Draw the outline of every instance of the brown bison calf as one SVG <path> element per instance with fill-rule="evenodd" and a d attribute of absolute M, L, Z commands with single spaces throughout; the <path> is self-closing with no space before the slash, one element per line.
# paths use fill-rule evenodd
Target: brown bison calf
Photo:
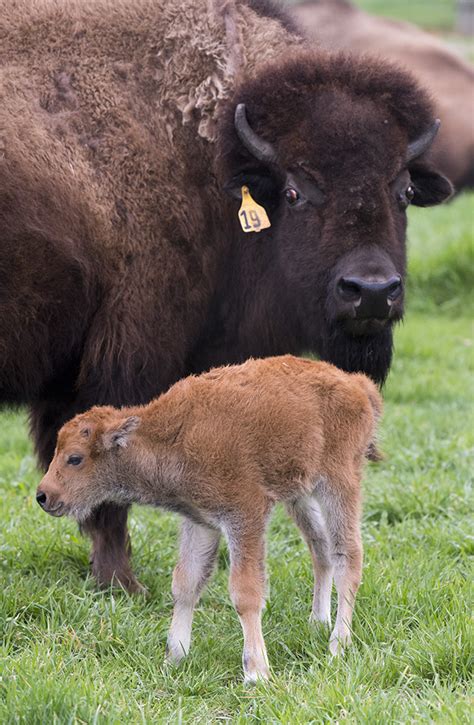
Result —
<path fill-rule="evenodd" d="M 147 406 L 126 408 L 96 407 L 66 423 L 60 431 L 54 458 L 38 489 L 36 498 L 45 511 L 57 517 L 68 513 L 82 523 L 102 503 L 161 505 L 184 515 L 179 560 L 173 575 L 174 612 L 168 640 L 168 659 L 178 662 L 189 650 L 194 607 L 213 569 L 221 533 L 225 535 L 231 552 L 230 594 L 242 625 L 244 637 L 243 663 L 246 682 L 268 677 L 267 655 L 261 629 L 261 615 L 265 598 L 265 532 L 269 515 L 276 501 L 282 501 L 301 530 L 312 555 L 315 580 L 311 619 L 330 624 L 330 599 L 333 576 L 338 594 L 336 623 L 330 639 L 330 651 L 335 654 L 349 643 L 354 599 L 361 579 L 362 551 L 360 532 L 360 479 L 364 458 L 377 455 L 373 437 L 383 404 L 375 385 L 362 374 L 347 374 L 328 364 L 288 356 L 249 361 L 242 365 L 215 369 L 203 375 L 185 378 Z"/>

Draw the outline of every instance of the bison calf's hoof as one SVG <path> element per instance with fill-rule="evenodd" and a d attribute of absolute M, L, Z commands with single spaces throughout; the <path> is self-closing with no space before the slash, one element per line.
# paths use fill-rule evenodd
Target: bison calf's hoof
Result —
<path fill-rule="evenodd" d="M 340 656 L 344 654 L 344 650 L 351 644 L 351 639 L 350 634 L 341 635 L 337 635 L 333 633 L 330 638 L 329 649 L 331 655 L 335 657 L 336 656 Z"/>
<path fill-rule="evenodd" d="M 311 625 L 323 627 L 328 630 L 331 626 L 331 615 L 324 615 L 322 616 L 312 611 L 309 617 L 309 621 Z"/>
<path fill-rule="evenodd" d="M 266 653 L 261 652 L 251 655 L 244 654 L 243 658 L 244 680 L 244 685 L 254 685 L 260 682 L 269 680 L 270 674 Z"/>
<path fill-rule="evenodd" d="M 259 683 L 269 681 L 270 675 L 268 668 L 265 668 L 265 670 L 253 671 L 245 672 L 244 677 L 244 684 L 247 686 L 253 686 Z"/>
<path fill-rule="evenodd" d="M 181 642 L 176 643 L 169 640 L 166 647 L 165 662 L 166 665 L 177 665 L 187 656 L 187 652 Z"/>

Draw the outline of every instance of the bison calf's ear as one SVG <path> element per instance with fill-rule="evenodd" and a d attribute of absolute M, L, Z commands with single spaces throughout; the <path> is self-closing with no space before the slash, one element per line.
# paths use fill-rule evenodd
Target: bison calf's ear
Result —
<path fill-rule="evenodd" d="M 131 416 L 118 422 L 112 427 L 105 431 L 102 437 L 104 447 L 108 450 L 120 447 L 126 447 L 128 443 L 130 434 L 140 425 L 140 418 L 136 416 Z"/>
<path fill-rule="evenodd" d="M 415 194 L 411 203 L 414 205 L 424 207 L 438 204 L 450 198 L 454 192 L 454 187 L 446 177 L 424 164 L 414 164 L 408 168 L 409 170 Z"/>

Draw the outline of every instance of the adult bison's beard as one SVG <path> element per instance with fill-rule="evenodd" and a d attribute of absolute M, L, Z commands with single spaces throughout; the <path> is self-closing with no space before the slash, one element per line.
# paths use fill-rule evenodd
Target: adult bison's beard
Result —
<path fill-rule="evenodd" d="M 380 385 L 384 383 L 389 371 L 392 359 L 393 343 L 393 334 L 390 326 L 375 335 L 367 336 L 351 336 L 339 327 L 333 326 L 326 338 L 321 358 L 348 372 L 363 372 Z"/>

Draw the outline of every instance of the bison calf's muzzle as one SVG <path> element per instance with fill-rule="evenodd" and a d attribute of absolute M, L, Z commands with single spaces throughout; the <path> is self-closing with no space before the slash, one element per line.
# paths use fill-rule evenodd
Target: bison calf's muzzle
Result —
<path fill-rule="evenodd" d="M 38 491 L 36 495 L 36 500 L 39 505 L 44 509 L 46 505 L 47 501 L 47 497 L 45 493 L 40 491 Z"/>
<path fill-rule="evenodd" d="M 48 497 L 46 493 L 39 488 L 38 487 L 36 495 L 36 500 L 37 502 L 45 512 L 53 516 L 59 516 L 63 515 L 64 511 L 64 507 L 61 501 L 54 500 L 52 497 Z"/>

